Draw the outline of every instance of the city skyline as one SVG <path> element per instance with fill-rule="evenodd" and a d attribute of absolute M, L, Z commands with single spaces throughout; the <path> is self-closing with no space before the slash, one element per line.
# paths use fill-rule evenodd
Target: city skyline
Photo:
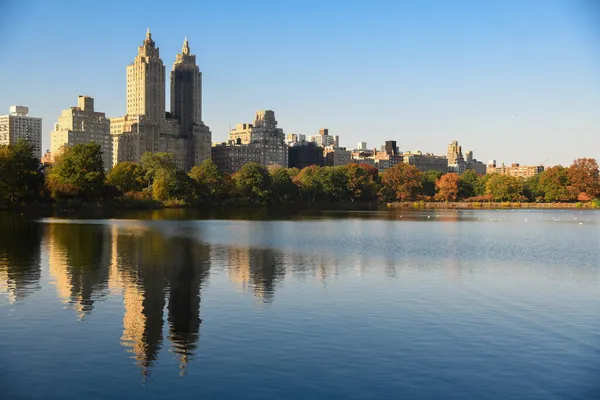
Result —
<path fill-rule="evenodd" d="M 522 6 L 515 2 L 491 3 L 485 7 L 473 2 L 439 3 L 433 12 L 425 6 L 379 2 L 368 10 L 365 3 L 352 2 L 324 4 L 311 3 L 304 8 L 270 2 L 255 4 L 229 2 L 229 11 L 225 5 L 203 4 L 184 13 L 165 14 L 142 9 L 135 22 L 108 31 L 100 27 L 102 18 L 84 18 L 87 14 L 107 12 L 94 5 L 68 11 L 60 4 L 29 3 L 22 8 L 9 8 L 10 21 L 4 19 L 0 36 L 12 38 L 0 53 L 5 60 L 0 86 L 0 108 L 15 104 L 28 106 L 31 116 L 43 118 L 43 150 L 50 148 L 49 137 L 55 117 L 80 94 L 95 98 L 96 108 L 110 117 L 119 117 L 126 108 L 123 83 L 124 67 L 140 37 L 149 26 L 168 66 L 187 35 L 203 75 L 203 117 L 216 142 L 227 140 L 228 127 L 244 121 L 258 109 L 274 110 L 285 133 L 316 135 L 323 126 L 341 138 L 341 145 L 352 149 L 357 141 L 367 141 L 369 148 L 379 147 L 386 140 L 397 140 L 400 150 L 417 150 L 445 155 L 446 145 L 455 139 L 475 153 L 478 160 L 528 164 L 568 164 L 577 157 L 597 157 L 600 146 L 600 74 L 595 32 L 586 27 L 584 3 L 534 2 Z M 44 29 L 58 13 L 74 26 L 52 30 Z M 44 69 L 21 62 L 35 45 Z M 248 32 L 241 16 L 260 16 Z M 286 26 L 302 20 L 311 27 L 306 32 Z M 196 14 L 204 23 L 200 29 L 190 22 Z M 96 34 L 74 34 L 85 28 Z M 125 5 L 125 12 L 136 5 Z M 21 74 L 28 79 L 14 79 Z M 320 25 L 326 19 L 330 25 Z"/>

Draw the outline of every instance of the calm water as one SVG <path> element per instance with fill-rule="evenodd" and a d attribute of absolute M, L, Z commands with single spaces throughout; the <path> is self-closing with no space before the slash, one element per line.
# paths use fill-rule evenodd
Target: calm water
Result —
<path fill-rule="evenodd" d="M 226 399 L 403 399 L 599 399 L 600 395 L 600 213 L 592 211 L 519 211 L 432 211 L 307 213 L 281 216 L 235 214 L 242 220 L 202 219 L 185 211 L 148 212 L 114 219 L 33 219 L 12 215 L 0 215 L 0 399 L 39 398 L 161 398 L 185 396 Z"/>

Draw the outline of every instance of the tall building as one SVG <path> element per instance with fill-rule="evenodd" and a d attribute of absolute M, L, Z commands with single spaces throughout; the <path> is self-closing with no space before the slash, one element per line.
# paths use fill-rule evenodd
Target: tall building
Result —
<path fill-rule="evenodd" d="M 110 121 L 106 117 L 105 113 L 94 111 L 94 100 L 92 97 L 79 95 L 77 105 L 63 110 L 51 134 L 51 151 L 52 157 L 56 157 L 64 146 L 73 146 L 79 144 L 97 143 L 101 146 L 103 165 L 106 170 L 112 168 L 113 162 L 112 149 L 113 151 L 112 140 L 110 134 Z"/>
<path fill-rule="evenodd" d="M 447 154 L 448 165 L 447 166 L 449 172 L 454 172 L 460 174 L 464 173 L 467 168 L 467 163 L 462 153 L 462 148 L 457 141 L 452 141 L 448 147 Z M 472 152 L 467 152 L 470 156 L 472 159 Z"/>
<path fill-rule="evenodd" d="M 367 149 L 367 142 L 358 142 L 357 145 L 357 150 L 362 151 L 368 150 Z"/>
<path fill-rule="evenodd" d="M 144 115 L 151 121 L 159 123 L 165 116 L 165 67 L 159 53 L 159 48 L 155 46 L 153 39 L 149 28 L 145 39 L 142 45 L 138 47 L 138 53 L 133 62 L 127 66 L 127 115 Z"/>
<path fill-rule="evenodd" d="M 323 149 L 315 144 L 314 142 L 302 143 L 304 144 L 289 147 L 288 164 L 288 168 L 297 168 L 301 169 L 311 165 L 323 166 L 325 161 Z"/>
<path fill-rule="evenodd" d="M 0 145 L 14 145 L 21 139 L 28 141 L 33 147 L 34 156 L 37 158 L 41 157 L 42 131 L 42 119 L 28 116 L 29 111 L 28 107 L 14 105 L 9 107 L 9 114 L 4 116 L 0 116 Z"/>
<path fill-rule="evenodd" d="M 202 91 L 201 74 L 196 63 L 196 56 L 190 53 L 189 42 L 185 38 L 181 53 L 177 54 L 171 73 L 171 113 L 165 113 L 165 68 L 158 51 L 149 29 L 142 45 L 138 47 L 138 53 L 133 62 L 127 68 L 127 115 L 111 119 L 111 133 L 113 137 L 113 163 L 128 161 L 139 162 L 144 152 L 172 152 L 179 169 L 188 170 L 211 156 L 211 134 L 209 129 L 202 121 Z"/>

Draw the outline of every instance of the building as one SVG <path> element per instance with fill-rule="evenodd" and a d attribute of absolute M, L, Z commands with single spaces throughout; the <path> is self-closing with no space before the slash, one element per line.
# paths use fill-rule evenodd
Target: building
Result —
<path fill-rule="evenodd" d="M 339 145 L 339 135 L 329 135 L 329 132 L 327 128 L 321 128 L 318 135 L 311 136 L 310 139 L 311 142 L 315 142 L 317 146 L 325 148 L 329 146 L 333 146 L 338 149 Z"/>
<path fill-rule="evenodd" d="M 367 149 L 367 142 L 358 142 L 357 144 L 357 148 L 355 148 L 359 151 L 366 151 Z"/>
<path fill-rule="evenodd" d="M 283 130 L 277 127 L 274 111 L 270 110 L 261 110 L 256 112 L 254 123 L 252 124 L 245 123 L 239 124 L 229 132 L 229 145 L 234 145 L 238 146 L 242 145 L 251 147 L 255 150 L 247 150 L 252 153 L 256 150 L 261 150 L 261 159 L 257 162 L 266 167 L 271 165 L 288 166 L 288 147 L 285 141 Z"/>
<path fill-rule="evenodd" d="M 243 165 L 250 162 L 257 163 L 262 165 L 263 157 L 263 149 L 249 145 L 229 143 L 221 143 L 219 144 L 214 144 L 211 150 L 211 156 L 212 160 L 216 165 L 221 173 L 233 174 L 241 169 Z"/>
<path fill-rule="evenodd" d="M 439 156 L 429 153 L 423 153 L 419 151 L 413 152 L 405 152 L 402 154 L 404 163 L 415 166 L 416 167 L 423 172 L 431 170 L 435 170 L 444 173 L 448 173 L 448 162 L 447 158 L 443 156 Z"/>
<path fill-rule="evenodd" d="M 522 178 L 529 178 L 534 176 L 544 171 L 544 167 L 542 165 L 536 166 L 522 166 L 517 163 L 511 164 L 511 166 L 507 167 L 502 164 L 502 166 L 496 166 L 495 160 L 492 160 L 487 167 L 487 174 L 499 174 Z"/>
<path fill-rule="evenodd" d="M 28 141 L 33 146 L 33 155 L 37 158 L 41 157 L 42 131 L 42 119 L 28 116 L 29 109 L 25 106 L 20 106 L 14 105 L 9 107 L 9 114 L 4 116 L 0 116 L 0 145 L 14 145 L 21 139 Z"/>
<path fill-rule="evenodd" d="M 323 148 L 319 147 L 313 142 L 309 142 L 303 144 L 289 147 L 288 165 L 289 168 L 297 168 L 301 169 L 311 165 L 324 166 L 325 162 Z"/>
<path fill-rule="evenodd" d="M 172 152 L 179 169 L 188 170 L 211 156 L 211 134 L 209 129 L 202 121 L 202 76 L 196 63 L 196 57 L 191 53 L 187 37 L 184 41 L 181 53 L 177 54 L 170 76 L 171 98 L 171 113 L 165 113 L 165 68 L 149 29 L 143 44 L 138 47 L 138 53 L 131 64 L 127 67 L 127 113 L 124 117 L 111 118 L 111 131 L 113 147 L 113 164 L 124 161 L 139 162 L 144 152 Z"/>
<path fill-rule="evenodd" d="M 458 145 L 458 141 L 454 140 L 448 147 L 447 154 L 447 168 L 448 172 L 454 172 L 459 174 L 459 175 L 465 172 L 467 168 L 467 162 L 464 157 L 462 153 L 462 147 Z M 469 154 L 472 159 L 472 151 L 468 151 L 467 154 Z"/>
<path fill-rule="evenodd" d="M 325 166 L 343 166 L 352 163 L 352 152 L 347 150 L 344 148 L 340 148 L 333 145 L 331 145 L 324 148 L 323 154 L 325 159 Z"/>
<path fill-rule="evenodd" d="M 399 151 L 396 142 L 397 141 L 386 141 L 385 144 L 385 152 L 389 155 L 398 155 L 399 153 Z"/>
<path fill-rule="evenodd" d="M 288 146 L 303 145 L 306 143 L 306 135 L 301 134 L 289 133 L 290 134 L 286 134 L 286 143 Z"/>
<path fill-rule="evenodd" d="M 101 146 L 103 166 L 105 170 L 111 169 L 113 165 L 113 150 L 112 141 L 110 133 L 110 122 L 105 113 L 94 111 L 94 100 L 92 97 L 80 95 L 76 106 L 63 110 L 51 134 L 51 147 L 50 151 L 53 157 L 56 157 L 64 146 L 73 146 L 79 144 L 97 143 Z"/>

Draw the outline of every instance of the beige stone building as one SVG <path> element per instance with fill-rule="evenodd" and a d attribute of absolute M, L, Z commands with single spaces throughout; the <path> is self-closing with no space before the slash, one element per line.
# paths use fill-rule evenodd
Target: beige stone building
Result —
<path fill-rule="evenodd" d="M 34 156 L 38 158 L 41 157 L 42 131 L 42 119 L 28 116 L 29 107 L 12 105 L 9 109 L 9 115 L 0 116 L 0 145 L 14 145 L 21 139 L 28 141 L 33 147 Z"/>
<path fill-rule="evenodd" d="M 423 153 L 420 151 L 413 152 L 405 152 L 402 154 L 404 163 L 415 166 L 416 167 L 423 172 L 431 170 L 435 170 L 444 173 L 448 172 L 448 159 L 444 156 L 438 156 L 433 154 L 427 153 Z"/>
<path fill-rule="evenodd" d="M 343 148 L 339 148 L 334 145 L 331 145 L 324 148 L 325 166 L 343 166 L 352 163 L 352 152 Z"/>
<path fill-rule="evenodd" d="M 177 167 L 187 171 L 211 156 L 211 131 L 202 121 L 202 113 L 201 74 L 196 63 L 196 57 L 190 51 L 189 42 L 185 38 L 181 53 L 176 55 L 176 59 L 171 72 L 171 113 L 165 113 L 165 67 L 149 30 L 143 43 L 138 49 L 138 54 L 127 68 L 127 113 L 124 117 L 111 118 L 111 130 L 113 150 L 113 164 L 124 161 L 139 162 L 144 152 L 170 152 L 174 154 Z"/>
<path fill-rule="evenodd" d="M 94 111 L 94 100 L 92 97 L 79 95 L 77 106 L 63 110 L 51 134 L 51 151 L 52 157 L 56 157 L 64 146 L 73 146 L 79 144 L 97 143 L 101 146 L 103 165 L 106 170 L 112 168 L 113 162 L 113 152 L 112 140 L 110 134 L 110 121 L 104 113 Z"/>
<path fill-rule="evenodd" d="M 540 165 L 538 166 L 522 166 L 517 163 L 511 164 L 510 167 L 502 165 L 503 166 L 496 166 L 496 161 L 491 161 L 488 165 L 487 170 L 487 174 L 499 174 L 513 176 L 513 177 L 528 178 L 532 177 L 544 171 L 544 167 Z"/>

